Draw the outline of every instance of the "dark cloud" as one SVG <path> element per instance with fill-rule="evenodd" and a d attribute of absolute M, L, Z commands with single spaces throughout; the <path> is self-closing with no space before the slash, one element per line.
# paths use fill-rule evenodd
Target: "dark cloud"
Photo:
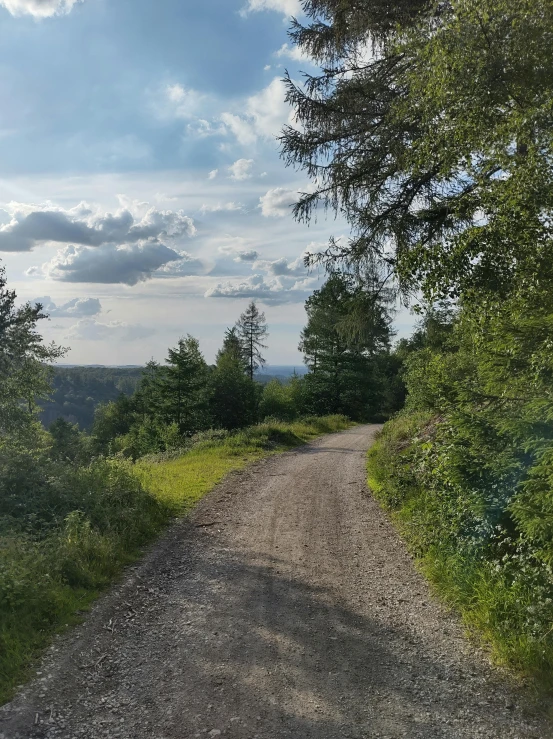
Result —
<path fill-rule="evenodd" d="M 95 214 L 84 203 L 69 211 L 52 207 L 37 208 L 16 204 L 10 206 L 11 222 L 0 226 L 0 251 L 12 252 L 17 251 L 29 251 L 39 244 L 49 242 L 97 247 L 108 244 L 130 244 L 143 240 L 162 240 L 194 235 L 195 229 L 193 221 L 181 211 L 161 211 L 151 207 L 143 216 L 137 216 L 127 209 L 122 209 L 115 214 Z"/>
<path fill-rule="evenodd" d="M 124 284 L 133 285 L 150 278 L 160 268 L 171 262 L 179 261 L 183 259 L 181 254 L 161 243 L 151 242 L 140 242 L 140 243 L 117 246 L 110 244 L 101 247 L 69 246 L 58 251 L 57 255 L 40 269 L 32 267 L 28 274 L 42 274 L 47 277 L 59 281 L 81 283 Z"/>

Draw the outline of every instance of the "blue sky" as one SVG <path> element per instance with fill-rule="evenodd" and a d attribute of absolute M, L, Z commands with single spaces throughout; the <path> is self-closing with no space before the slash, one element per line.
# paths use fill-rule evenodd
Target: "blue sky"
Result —
<path fill-rule="evenodd" d="M 188 332 L 198 337 L 208 360 L 212 361 L 226 326 L 232 325 L 251 297 L 259 301 L 271 326 L 267 359 L 274 364 L 299 363 L 297 343 L 305 318 L 303 301 L 321 281 L 303 268 L 302 254 L 322 248 L 330 236 L 347 236 L 347 224 L 323 215 L 308 227 L 294 221 L 289 210 L 299 191 L 310 187 L 304 176 L 283 166 L 275 138 L 292 113 L 284 102 L 281 78 L 286 67 L 295 79 L 313 67 L 288 46 L 287 30 L 290 14 L 300 15 L 299 0 L 205 0 L 201 3 L 163 0 L 0 0 L 0 258 L 21 300 L 43 299 L 52 317 L 43 328 L 46 337 L 71 348 L 64 361 L 79 363 L 133 364 L 165 357 L 167 347 Z M 403 314 L 399 328 L 402 333 L 411 321 Z"/>

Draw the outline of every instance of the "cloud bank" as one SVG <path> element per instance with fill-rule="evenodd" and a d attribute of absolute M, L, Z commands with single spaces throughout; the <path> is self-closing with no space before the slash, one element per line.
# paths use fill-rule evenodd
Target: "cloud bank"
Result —
<path fill-rule="evenodd" d="M 34 267 L 27 271 L 28 276 L 41 275 L 50 279 L 66 282 L 80 283 L 125 284 L 131 286 L 151 278 L 156 271 L 171 262 L 182 260 L 181 254 L 161 243 L 139 242 L 135 244 L 123 245 L 109 244 L 97 249 L 85 246 L 69 246 L 59 250 L 53 259 L 40 267 Z"/>
<path fill-rule="evenodd" d="M 155 333 L 153 329 L 136 324 L 129 324 L 119 321 L 114 321 L 107 323 L 102 323 L 90 318 L 84 318 L 71 328 L 65 338 L 76 341 L 132 341 L 145 338 Z"/>

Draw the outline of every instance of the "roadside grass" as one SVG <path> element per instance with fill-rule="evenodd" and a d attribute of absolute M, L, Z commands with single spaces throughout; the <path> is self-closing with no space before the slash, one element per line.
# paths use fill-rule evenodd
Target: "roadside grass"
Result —
<path fill-rule="evenodd" d="M 354 425 L 342 415 L 341 416 L 313 417 L 293 422 L 283 422 L 276 420 L 268 420 L 261 424 L 236 432 L 216 432 L 212 434 L 198 434 L 192 446 L 185 454 L 179 453 L 160 455 L 140 460 L 134 465 L 135 473 L 143 486 L 163 504 L 169 507 L 174 514 L 179 515 L 185 513 L 230 472 L 242 469 L 249 464 L 269 455 L 285 451 L 305 443 L 321 435 L 346 429 Z"/>
<path fill-rule="evenodd" d="M 435 481 L 438 463 L 432 455 L 435 424 L 440 421 L 428 413 L 401 413 L 385 425 L 368 453 L 368 484 L 376 498 L 391 515 L 392 519 L 416 560 L 418 567 L 430 582 L 437 595 L 460 615 L 471 637 L 486 647 L 496 662 L 510 668 L 519 676 L 525 678 L 545 703 L 553 697 L 553 611 L 551 603 L 551 572 L 530 553 L 503 546 L 499 556 L 493 542 L 487 547 L 482 544 L 475 550 L 467 546 L 468 511 L 471 504 L 468 492 L 451 485 L 449 490 L 439 481 Z"/>
<path fill-rule="evenodd" d="M 346 429 L 354 425 L 342 416 L 309 418 L 289 423 L 268 420 L 262 424 L 233 433 L 217 431 L 196 435 L 185 450 L 140 460 L 136 464 L 115 459 L 97 460 L 88 467 L 61 465 L 51 469 L 43 468 L 41 460 L 27 460 L 26 465 L 36 465 L 34 488 L 17 500 L 17 515 L 0 513 L 0 705 L 11 699 L 19 686 L 30 674 L 30 669 L 55 635 L 78 623 L 94 601 L 121 573 L 123 568 L 137 559 L 147 544 L 151 543 L 174 517 L 185 514 L 228 473 L 264 457 L 291 449 L 319 436 Z"/>

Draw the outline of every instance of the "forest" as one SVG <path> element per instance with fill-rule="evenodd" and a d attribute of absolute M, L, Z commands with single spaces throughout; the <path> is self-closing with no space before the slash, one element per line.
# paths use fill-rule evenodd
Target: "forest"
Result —
<path fill-rule="evenodd" d="M 85 431 L 61 417 L 44 430 L 38 421 L 41 399 L 51 397 L 51 365 L 61 358 L 61 349 L 43 344 L 37 326 L 43 317 L 40 306 L 16 307 L 16 296 L 0 275 L 0 537 L 4 564 L 0 572 L 0 613 L 6 625 L 0 634 L 0 669 L 8 696 L 16 679 L 8 664 L 25 665 L 48 634 L 67 621 L 176 513 L 169 494 L 156 497 L 147 492 L 154 464 L 220 449 L 231 458 L 254 459 L 262 453 L 353 422 L 387 421 L 368 459 L 370 489 L 390 512 L 430 581 L 499 660 L 553 688 L 553 5 L 547 0 L 404 0 L 360 5 L 349 0 L 303 0 L 307 23 L 293 22 L 290 41 L 320 64 L 320 72 L 299 82 L 287 77 L 287 97 L 299 126 L 284 129 L 279 142 L 284 163 L 307 175 L 312 184 L 294 208 L 296 219 L 309 222 L 323 206 L 348 218 L 351 239 L 330 241 L 326 250 L 306 257 L 309 264 L 326 269 L 326 281 L 306 302 L 307 321 L 299 341 L 309 372 L 286 383 L 256 383 L 270 329 L 254 301 L 226 332 L 214 365 L 207 365 L 196 337 L 177 338 L 164 363 L 149 362 L 131 392 L 106 393 Z M 394 342 L 393 308 L 403 302 L 420 316 L 413 336 Z"/>

